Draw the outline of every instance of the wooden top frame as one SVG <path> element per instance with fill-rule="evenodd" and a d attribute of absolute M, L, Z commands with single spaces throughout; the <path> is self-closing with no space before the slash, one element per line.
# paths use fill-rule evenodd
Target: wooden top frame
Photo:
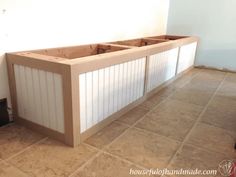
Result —
<path fill-rule="evenodd" d="M 65 65 L 77 68 L 77 74 L 87 72 L 117 64 L 148 56 L 168 50 L 188 44 L 194 42 L 198 42 L 198 37 L 180 36 L 163 35 L 161 36 L 151 36 L 153 37 L 135 39 L 123 41 L 124 45 L 121 45 L 122 41 L 118 41 L 109 43 L 94 44 L 66 47 L 46 49 L 37 50 L 20 52 L 10 53 L 6 54 L 11 57 L 12 62 L 22 64 L 22 62 L 27 61 L 27 65 L 31 62 L 32 67 L 37 66 L 38 67 L 41 63 L 44 67 L 47 62 L 48 70 L 60 73 L 62 65 Z M 143 41 L 149 44 L 137 48 L 137 41 L 140 45 Z M 15 60 L 14 56 L 18 56 Z"/>

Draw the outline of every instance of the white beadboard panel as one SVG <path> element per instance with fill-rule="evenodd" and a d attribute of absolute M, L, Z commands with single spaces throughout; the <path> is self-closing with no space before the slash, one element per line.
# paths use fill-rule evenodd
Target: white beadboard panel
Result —
<path fill-rule="evenodd" d="M 134 101 L 143 96 L 144 89 L 145 69 L 145 58 L 139 59 L 124 63 L 115 65 L 94 71 L 85 73 L 79 75 L 80 97 L 80 109 L 81 133 L 115 113 Z"/>
<path fill-rule="evenodd" d="M 147 92 L 148 92 L 159 86 L 170 79 L 174 77 L 175 77 L 177 61 L 178 57 L 178 48 L 175 48 L 161 53 L 155 54 L 150 56 L 149 63 L 149 68 L 147 86 Z"/>
<path fill-rule="evenodd" d="M 180 49 L 178 65 L 177 73 L 180 73 L 185 70 L 194 65 L 196 49 L 197 45 L 197 42 L 192 43 L 187 45 L 182 46 Z"/>
<path fill-rule="evenodd" d="M 62 80 L 61 75 L 32 68 L 19 65 L 14 65 L 15 76 L 16 82 L 16 88 L 17 100 L 18 114 L 20 117 L 35 123 L 54 130 L 59 132 L 64 133 L 64 112 L 63 99 L 62 84 Z"/>

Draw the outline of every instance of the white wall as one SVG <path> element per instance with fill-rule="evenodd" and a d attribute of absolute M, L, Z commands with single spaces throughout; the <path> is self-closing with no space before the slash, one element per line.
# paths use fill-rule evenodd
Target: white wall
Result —
<path fill-rule="evenodd" d="M 201 37 L 196 60 L 195 65 L 201 65 L 218 68 L 220 69 L 225 68 L 232 70 L 236 70 L 236 9 L 235 11 L 236 4 L 236 0 L 170 0 L 169 14 L 168 21 L 167 33 L 173 34 L 194 35 Z"/>
<path fill-rule="evenodd" d="M 166 34 L 166 29 L 169 1 L 167 0 L 104 0 L 63 0 L 59 1 L 55 0 L 23 0 L 19 1 L 15 0 L 1 0 L 0 3 L 0 86 L 0 98 L 7 97 L 10 102 L 6 66 L 4 55 L 5 52 L 26 50 L 83 44 L 87 43 L 106 42 L 108 41 L 142 37 L 153 35 Z"/>

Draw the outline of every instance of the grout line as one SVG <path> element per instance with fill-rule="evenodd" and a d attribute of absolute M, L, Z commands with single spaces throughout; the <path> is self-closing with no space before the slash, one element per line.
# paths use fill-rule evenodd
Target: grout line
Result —
<path fill-rule="evenodd" d="M 169 100 L 167 99 L 173 95 L 173 94 L 177 92 L 177 90 L 182 88 L 189 83 L 192 79 L 196 77 L 200 72 L 197 72 L 197 73 L 193 75 L 191 79 L 188 80 L 182 84 L 182 86 L 173 91 L 171 94 L 166 97 L 163 98 L 163 100 L 151 109 L 137 121 L 127 129 L 121 134 L 112 141 L 107 145 L 104 147 L 108 147 L 118 139 L 130 129 L 134 128 L 138 128 L 136 127 L 135 126 L 145 118 L 145 116 L 151 112 L 156 108 L 167 100 Z M 172 138 L 171 140 L 173 140 Z"/>
<path fill-rule="evenodd" d="M 25 172 L 21 170 L 21 169 L 10 163 L 5 161 L 1 161 L 3 162 L 0 161 L 1 164 L 2 163 L 9 166 L 13 167 L 23 174 L 25 175 L 23 176 L 27 176 L 29 175 Z"/>
<path fill-rule="evenodd" d="M 124 159 L 120 157 L 109 153 L 104 150 L 105 148 L 109 147 L 109 145 L 116 141 L 119 137 L 123 136 L 126 132 L 127 131 L 136 125 L 138 121 L 136 123 L 131 126 L 124 123 L 120 123 L 125 125 L 128 127 L 122 134 L 121 134 L 108 144 L 101 149 L 99 149 L 90 145 L 86 144 L 87 145 L 94 149 L 96 149 L 98 152 L 95 154 L 87 161 L 80 167 L 69 175 L 70 176 L 72 176 L 81 169 L 85 167 L 87 164 L 91 162 L 102 153 L 109 154 L 109 155 L 126 162 L 130 164 L 134 165 L 142 169 L 145 169 L 145 167 L 143 167 L 128 160 Z M 48 139 L 48 137 L 45 137 L 38 141 L 25 148 L 19 152 L 11 156 L 6 159 L 0 159 L 0 162 L 7 164 L 12 165 L 16 168 L 18 169 L 25 174 L 22 170 L 10 163 L 10 160 L 15 157 L 23 153 L 29 149 L 33 146 L 38 144 Z M 165 98 L 159 103 L 154 107 L 147 112 L 141 119 L 143 119 L 145 116 L 147 114 L 157 107 L 162 103 L 169 97 L 175 93 L 177 91 L 172 91 L 174 92 Z M 200 73 L 199 71 L 190 78 L 192 79 L 188 79 L 180 88 L 177 88 L 177 90 L 183 87 L 188 83 L 195 77 Z M 9 123 L 8 125 L 1 127 L 0 126 L 0 130 L 1 128 L 9 126 Z M 117 122 L 119 123 L 121 122 Z"/>
<path fill-rule="evenodd" d="M 106 148 L 110 146 L 111 144 L 115 142 L 121 137 L 125 134 L 126 134 L 126 132 L 133 128 L 140 122 L 144 119 L 146 115 L 153 111 L 155 109 L 160 105 L 166 101 L 170 97 L 174 94 L 175 94 L 178 89 L 182 88 L 189 83 L 192 79 L 196 77 L 199 73 L 196 73 L 191 79 L 186 81 L 182 86 L 182 87 L 179 88 L 173 91 L 171 94 L 166 97 L 155 106 L 151 109 L 138 120 L 132 125 L 121 134 L 112 141 L 107 145 L 105 146 Z"/>
<path fill-rule="evenodd" d="M 232 156 L 224 153 L 225 152 L 217 152 L 217 151 L 202 147 L 189 143 L 185 142 L 185 145 L 191 146 L 197 149 L 199 149 L 206 152 L 211 153 L 219 154 L 223 156 L 232 158 Z"/>
<path fill-rule="evenodd" d="M 100 149 L 98 148 L 89 144 L 85 143 L 82 143 L 87 146 L 88 146 L 93 149 L 97 151 L 98 151 L 98 152 L 82 165 L 76 170 L 69 175 L 69 177 L 73 177 L 75 175 L 80 171 L 86 167 L 84 166 L 86 166 L 91 163 L 92 163 L 92 161 L 102 154 L 106 154 L 119 160 L 127 163 L 131 165 L 133 165 L 141 169 L 147 169 L 147 168 L 134 163 L 126 159 L 124 159 L 120 157 L 105 151 L 105 150 L 102 149 L 104 148 Z"/>
<path fill-rule="evenodd" d="M 220 151 L 213 150 L 206 147 L 203 147 L 195 145 L 190 143 L 185 143 L 187 144 L 201 149 L 205 149 L 206 151 L 215 152 L 213 153 L 218 153 L 222 154 L 226 156 L 230 156 L 230 155 L 224 152 Z M 230 134 L 236 134 L 234 132 L 226 129 L 224 129 L 220 127 L 215 126 L 211 124 L 203 122 L 202 123 L 200 119 L 199 123 L 204 124 L 210 127 L 219 129 Z"/>
<path fill-rule="evenodd" d="M 236 132 L 235 132 L 231 130 L 226 129 L 216 125 L 214 125 L 208 122 L 203 122 L 201 121 L 202 124 L 205 124 L 211 127 L 217 128 L 222 130 L 226 132 L 236 134 Z"/>
<path fill-rule="evenodd" d="M 46 137 L 34 143 L 22 150 L 17 153 L 6 159 L 2 160 L 2 164 L 3 163 L 7 165 L 9 165 L 17 169 L 26 176 L 27 176 L 29 175 L 25 172 L 20 168 L 19 168 L 13 164 L 8 160 L 10 160 L 15 157 L 26 151 L 31 148 L 31 147 L 40 143 L 48 139 L 48 137 Z M 1 159 L 0 162 L 1 164 Z"/>
<path fill-rule="evenodd" d="M 151 112 L 152 110 L 156 109 L 159 105 L 163 103 L 176 92 L 176 90 L 168 96 L 166 97 L 155 106 L 151 109 L 145 114 L 137 121 L 122 133 L 112 141 L 103 148 L 103 149 L 108 147 L 113 143 L 115 142 L 129 130 L 136 126 L 139 122 L 143 120 L 147 114 Z M 193 78 L 197 76 L 198 73 L 196 73 L 191 79 L 186 81 L 182 86 L 181 88 L 183 87 L 190 82 Z"/>
<path fill-rule="evenodd" d="M 19 155 L 29 149 L 33 146 L 38 144 L 48 139 L 48 137 L 44 137 L 46 138 L 43 138 L 40 140 L 30 145 L 17 153 L 11 156 L 6 159 L 3 160 L 6 161 L 6 162 L 15 157 Z"/>
<path fill-rule="evenodd" d="M 148 169 L 146 167 L 142 166 L 131 161 L 120 157 L 111 153 L 108 152 L 102 149 L 100 149 L 91 145 L 90 145 L 86 143 L 85 144 L 89 146 L 90 146 L 90 147 L 102 152 L 103 153 L 111 156 L 125 162 L 130 163 L 128 164 L 133 165 L 142 169 Z"/>
<path fill-rule="evenodd" d="M 113 122 L 111 123 L 115 123 L 128 127 L 128 129 L 131 125 L 128 124 L 117 120 L 116 120 Z"/>
<path fill-rule="evenodd" d="M 183 142 L 175 139 L 173 139 L 171 138 L 157 133 L 152 131 L 137 127 L 134 127 L 132 128 L 143 132 L 157 136 L 157 135 L 164 138 L 169 140 L 170 141 L 174 141 L 178 143 L 182 143 Z"/>
<path fill-rule="evenodd" d="M 68 176 L 69 177 L 73 177 L 75 175 L 88 164 L 98 157 L 101 153 L 102 155 L 102 151 L 99 151 L 88 160 L 77 169 Z M 94 147 L 93 148 L 94 150 Z"/>
<path fill-rule="evenodd" d="M 157 107 L 171 96 L 179 89 L 183 87 L 187 84 L 201 72 L 198 71 L 197 73 L 193 75 L 191 79 L 188 80 L 182 84 L 182 86 L 178 88 L 174 91 L 168 96 L 166 97 L 159 103 L 151 109 L 137 121 L 132 125 L 128 125 L 128 128 L 113 140 L 109 143 L 106 145 L 102 147 L 104 148 L 99 149 L 93 146 L 86 143 L 82 143 L 85 144 L 92 148 L 97 150 L 98 152 L 87 161 L 81 166 L 76 170 L 69 175 L 69 177 L 73 177 L 76 173 L 82 169 L 88 164 L 91 162 L 97 157 L 101 154 L 104 153 L 108 154 L 119 159 L 130 163 L 140 168 L 145 169 L 145 167 L 143 167 L 138 164 L 132 162 L 128 160 L 122 158 L 113 154 L 111 154 L 104 150 L 107 148 L 112 144 L 118 140 L 121 137 L 128 131 L 132 128 L 140 121 L 144 119 L 147 114 Z M 127 126 L 127 124 L 123 123 L 121 124 L 123 124 Z M 119 120 L 118 122 L 120 123 Z"/>
<path fill-rule="evenodd" d="M 228 73 L 225 73 L 224 77 L 221 81 L 219 85 L 212 95 L 210 99 L 203 109 L 202 111 L 196 120 L 194 124 L 191 129 L 185 137 L 183 141 L 180 146 L 172 157 L 169 161 L 167 167 L 169 166 L 172 161 L 177 155 L 180 151 L 188 139 L 195 128 L 200 121 L 203 115 L 207 109 L 210 103 L 211 103 L 217 92 L 222 85 L 227 76 Z"/>

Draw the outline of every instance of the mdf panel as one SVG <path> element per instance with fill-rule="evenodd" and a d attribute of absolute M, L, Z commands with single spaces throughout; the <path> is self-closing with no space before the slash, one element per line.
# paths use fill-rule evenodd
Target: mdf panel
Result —
<path fill-rule="evenodd" d="M 143 96 L 144 83 L 145 73 L 145 58 L 139 59 L 124 63 L 115 65 L 94 71 L 85 73 L 79 75 L 80 97 L 80 109 L 81 133 L 90 128 L 94 125 L 100 122 L 139 98 Z"/>
<path fill-rule="evenodd" d="M 63 103 L 62 84 L 62 80 L 61 75 L 32 68 L 19 65 L 14 65 L 15 76 L 16 82 L 16 89 L 18 112 L 18 116 L 22 118 L 32 122 L 46 127 L 59 132 L 64 133 L 64 116 Z"/>
<path fill-rule="evenodd" d="M 180 49 L 178 65 L 177 73 L 180 73 L 192 66 L 194 65 L 195 56 L 197 44 L 197 42 L 192 43 L 187 45 L 182 46 Z"/>
<path fill-rule="evenodd" d="M 148 69 L 149 67 L 148 75 L 147 88 L 147 92 L 148 92 L 154 89 L 170 79 L 174 77 L 175 77 L 177 61 L 178 57 L 178 48 L 175 48 L 164 52 L 153 55 L 150 56 L 149 60 L 149 64 Z"/>
<path fill-rule="evenodd" d="M 105 73 L 104 69 L 100 69 L 99 71 L 98 69 L 98 80 L 99 78 L 98 83 L 98 122 L 102 121 L 104 116 L 104 90 L 105 89 L 104 82 L 105 82 L 104 79 L 105 81 L 104 76 L 105 76 L 104 71 Z"/>

